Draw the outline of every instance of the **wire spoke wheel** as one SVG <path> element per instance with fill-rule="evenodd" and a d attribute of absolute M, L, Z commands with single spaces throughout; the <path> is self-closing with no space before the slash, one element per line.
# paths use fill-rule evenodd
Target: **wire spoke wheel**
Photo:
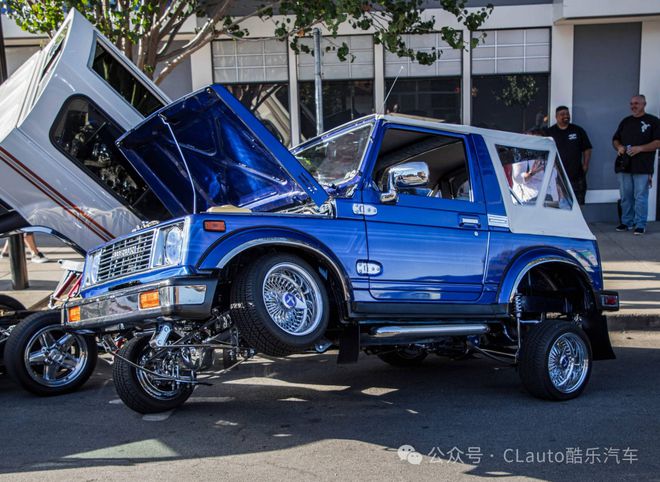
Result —
<path fill-rule="evenodd" d="M 267 272 L 263 284 L 262 295 L 266 309 L 272 320 L 285 332 L 292 335 L 303 336 L 309 334 L 318 326 L 321 316 L 320 308 L 322 304 L 320 289 L 315 280 L 302 268 L 292 263 L 281 263 L 274 266 Z"/>
<path fill-rule="evenodd" d="M 588 360 L 587 347 L 580 337 L 572 333 L 566 333 L 558 338 L 552 346 L 548 355 L 548 371 L 551 380 L 556 389 L 564 393 L 571 393 L 581 386 L 587 374 L 589 365 Z"/>

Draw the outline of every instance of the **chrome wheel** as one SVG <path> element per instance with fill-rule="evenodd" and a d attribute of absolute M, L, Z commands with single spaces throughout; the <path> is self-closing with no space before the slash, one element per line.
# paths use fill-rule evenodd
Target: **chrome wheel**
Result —
<path fill-rule="evenodd" d="M 150 360 L 152 351 L 147 344 L 147 349 L 144 354 L 140 357 L 139 365 L 153 372 L 163 375 L 162 379 L 151 373 L 140 370 L 136 370 L 137 380 L 144 391 L 150 396 L 158 400 L 170 400 L 179 396 L 182 390 L 181 383 L 169 379 L 179 376 L 179 367 L 175 356 L 166 352 L 163 358 L 158 358 Z"/>
<path fill-rule="evenodd" d="M 54 388 L 65 386 L 78 378 L 85 369 L 89 355 L 86 341 L 83 336 L 63 331 L 59 325 L 45 327 L 36 332 L 29 340 L 25 348 L 23 357 L 25 368 L 32 379 L 41 385 Z"/>
<path fill-rule="evenodd" d="M 581 387 L 588 373 L 589 367 L 589 359 L 587 347 L 582 339 L 574 333 L 565 333 L 556 339 L 549 351 L 547 364 L 549 376 L 553 385 L 558 391 L 568 394 L 573 392 Z"/>
<path fill-rule="evenodd" d="M 322 310 L 323 306 L 321 292 L 317 283 L 309 273 L 298 265 L 291 263 L 279 263 L 274 266 L 266 273 L 262 288 L 262 294 L 265 307 L 270 317 L 279 328 L 288 334 L 296 336 L 304 336 L 314 331 L 321 323 L 323 315 Z"/>

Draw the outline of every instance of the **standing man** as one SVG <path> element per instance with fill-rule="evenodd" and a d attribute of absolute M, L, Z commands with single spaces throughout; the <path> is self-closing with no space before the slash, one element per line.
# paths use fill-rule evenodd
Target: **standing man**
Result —
<path fill-rule="evenodd" d="M 634 227 L 634 235 L 641 235 L 645 233 L 648 210 L 648 193 L 654 170 L 655 151 L 660 148 L 660 120 L 656 117 L 645 112 L 646 102 L 645 95 L 634 95 L 630 102 L 631 115 L 622 120 L 613 136 L 612 144 L 619 156 L 615 168 L 619 181 L 622 214 L 621 223 L 615 230 L 620 231 L 626 231 Z"/>
<path fill-rule="evenodd" d="M 547 134 L 551 136 L 555 141 L 559 155 L 576 197 L 580 205 L 584 205 L 587 188 L 586 175 L 589 165 L 592 150 L 592 146 L 588 137 L 584 129 L 574 124 L 570 123 L 570 113 L 568 107 L 563 105 L 556 108 L 556 124 L 547 129 Z"/>

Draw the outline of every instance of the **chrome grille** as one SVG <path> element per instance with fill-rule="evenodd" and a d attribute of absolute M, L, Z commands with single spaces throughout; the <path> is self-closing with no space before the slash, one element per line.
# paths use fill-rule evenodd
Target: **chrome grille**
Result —
<path fill-rule="evenodd" d="M 120 277 L 145 270 L 149 268 L 150 261 L 155 232 L 154 230 L 116 242 L 103 248 L 99 263 L 99 269 L 97 278 L 97 282 L 100 282 Z"/>

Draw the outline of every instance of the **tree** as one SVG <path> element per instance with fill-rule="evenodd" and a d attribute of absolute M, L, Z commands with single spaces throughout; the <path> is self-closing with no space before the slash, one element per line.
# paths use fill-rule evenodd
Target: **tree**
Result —
<path fill-rule="evenodd" d="M 435 19 L 422 14 L 422 4 L 426 8 L 442 8 L 455 16 L 457 21 L 471 31 L 477 30 L 492 12 L 492 6 L 467 10 L 467 0 L 264 0 L 260 2 L 233 0 L 2 0 L 2 6 L 6 8 L 9 16 L 23 29 L 30 32 L 53 35 L 64 19 L 68 10 L 75 8 L 82 13 L 131 60 L 158 84 L 182 61 L 217 37 L 224 35 L 241 39 L 250 34 L 244 26 L 247 19 L 258 17 L 272 22 L 274 36 L 288 42 L 295 52 L 309 52 L 309 48 L 298 41 L 309 34 L 314 26 L 323 26 L 335 38 L 340 24 L 347 23 L 354 29 L 373 32 L 375 43 L 383 44 L 387 50 L 416 60 L 423 64 L 432 64 L 440 54 L 434 48 L 429 52 L 416 51 L 408 47 L 402 39 L 402 35 L 427 33 L 435 30 Z M 444 40 L 455 49 L 476 44 L 477 39 L 462 39 L 461 31 L 444 25 L 439 30 Z M 181 45 L 174 42 L 185 21 L 193 14 L 205 19 L 193 36 Z M 328 49 L 334 49 L 342 61 L 350 56 L 346 43 Z M 157 64 L 163 66 L 159 72 L 155 72 Z"/>

